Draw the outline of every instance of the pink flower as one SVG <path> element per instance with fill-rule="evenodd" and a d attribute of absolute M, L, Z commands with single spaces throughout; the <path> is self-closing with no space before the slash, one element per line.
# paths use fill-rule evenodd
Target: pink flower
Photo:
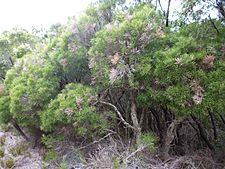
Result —
<path fill-rule="evenodd" d="M 182 65 L 182 59 L 180 58 L 175 58 L 175 64 L 180 65 Z"/>
<path fill-rule="evenodd" d="M 82 106 L 83 100 L 80 98 L 76 98 L 76 102 L 75 100 L 77 107 L 80 109 L 78 110 L 82 110 Z"/>
<path fill-rule="evenodd" d="M 71 108 L 66 108 L 65 110 L 65 114 L 71 117 L 74 113 L 73 109 Z"/>

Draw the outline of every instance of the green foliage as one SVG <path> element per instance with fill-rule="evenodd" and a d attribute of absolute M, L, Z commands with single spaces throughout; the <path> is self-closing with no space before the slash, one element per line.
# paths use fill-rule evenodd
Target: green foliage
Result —
<path fill-rule="evenodd" d="M 5 117 L 4 121 L 6 121 L 10 118 L 7 117 L 13 116 L 20 124 L 25 126 L 28 125 L 38 125 L 38 120 L 37 111 L 40 111 L 58 92 L 59 81 L 54 72 L 56 68 L 49 62 L 47 58 L 36 56 L 31 55 L 18 60 L 13 68 L 7 72 L 5 83 L 6 89 L 8 93 L 8 97 L 3 97 L 3 99 L 7 99 L 11 101 L 5 103 L 10 104 L 3 107 L 5 107 L 4 111 L 1 111 L 2 116 Z M 6 109 L 9 108 L 9 111 Z"/>
<path fill-rule="evenodd" d="M 118 85 L 125 82 L 123 81 L 128 77 L 131 84 L 134 71 L 136 66 L 136 62 L 140 52 L 143 52 L 144 46 L 158 36 L 156 33 L 160 27 L 160 15 L 154 10 L 152 6 L 148 5 L 140 5 L 135 8 L 128 14 L 119 12 L 114 21 L 105 26 L 102 30 L 97 33 L 95 38 L 92 41 L 92 46 L 89 51 L 90 59 L 90 63 L 89 65 L 92 71 L 94 77 L 94 81 L 102 86 L 108 86 L 112 84 Z"/>
<path fill-rule="evenodd" d="M 5 155 L 4 149 L 2 148 L 0 148 L 0 158 L 3 158 Z"/>
<path fill-rule="evenodd" d="M 140 104 L 144 105 L 153 104 L 157 104 L 166 107 L 180 117 L 186 117 L 192 113 L 202 116 L 206 116 L 208 111 L 217 112 L 222 113 L 224 109 L 223 100 L 225 98 L 224 85 L 225 74 L 223 73 L 224 69 L 224 60 L 221 51 L 222 46 L 221 42 L 224 41 L 224 37 L 220 37 L 212 28 L 207 30 L 201 28 L 202 25 L 206 27 L 206 23 L 198 24 L 199 23 L 193 24 L 187 26 L 176 33 L 172 32 L 165 37 L 160 38 L 149 44 L 147 47 L 148 52 L 140 59 L 140 65 L 139 65 L 136 73 L 136 77 L 139 83 L 145 86 L 147 92 L 141 93 L 138 98 Z M 211 38 L 205 38 L 207 35 L 211 34 Z M 218 23 L 217 23 L 223 33 L 224 28 L 220 27 Z"/>
<path fill-rule="evenodd" d="M 6 136 L 1 136 L 0 139 L 0 146 L 4 146 L 6 140 Z"/>
<path fill-rule="evenodd" d="M 56 99 L 52 100 L 46 110 L 40 113 L 41 119 L 41 128 L 46 131 L 53 131 L 60 126 L 65 125 L 69 125 L 74 127 L 74 131 L 79 135 L 84 136 L 91 137 L 95 134 L 101 134 L 106 127 L 106 122 L 100 114 L 96 112 L 95 107 L 91 105 L 94 97 L 95 96 L 93 90 L 89 87 L 84 86 L 80 84 L 68 84 L 64 90 L 58 95 Z"/>
<path fill-rule="evenodd" d="M 56 169 L 67 169 L 67 164 L 64 162 L 60 164 L 60 166 Z"/>
<path fill-rule="evenodd" d="M 6 124 L 7 123 L 11 120 L 12 116 L 9 112 L 10 98 L 9 96 L 0 96 L 0 106 L 1 104 L 0 109 L 0 120 L 2 124 Z"/>
<path fill-rule="evenodd" d="M 20 58 L 32 52 L 32 49 L 33 51 L 35 47 L 36 37 L 35 36 L 29 33 L 25 30 L 18 29 L 14 29 L 11 31 L 5 31 L 0 37 L 0 77 L 3 79 L 8 69 L 9 70 L 12 67 L 17 58 Z"/>
<path fill-rule="evenodd" d="M 57 152 L 56 151 L 51 149 L 52 150 L 48 150 L 46 154 L 44 156 L 44 160 L 49 162 L 53 162 L 53 161 L 57 160 L 58 156 Z"/>
<path fill-rule="evenodd" d="M 143 133 L 138 139 L 137 144 L 140 145 L 144 145 L 148 147 L 150 151 L 151 149 L 151 151 L 155 150 L 156 146 L 157 139 L 156 136 L 151 133 Z"/>
<path fill-rule="evenodd" d="M 122 168 L 121 167 L 120 160 L 117 156 L 113 156 L 112 158 L 113 164 L 113 168 L 116 169 Z"/>
<path fill-rule="evenodd" d="M 44 136 L 46 135 L 42 136 L 41 141 L 46 147 L 46 148 L 50 149 L 54 147 L 55 146 L 57 142 L 63 141 L 64 138 L 63 135 L 51 136 L 52 135 Z"/>
<path fill-rule="evenodd" d="M 53 62 L 56 64 L 57 68 L 57 76 L 61 78 L 61 82 L 65 85 L 72 82 L 81 83 L 88 83 L 90 79 L 90 72 L 88 66 L 87 52 L 83 45 L 80 44 L 75 37 L 75 34 L 73 33 L 68 29 L 67 32 L 62 33 L 55 37 L 50 40 L 53 41 L 49 44 L 48 49 L 48 54 Z"/>
<path fill-rule="evenodd" d="M 202 0 L 190 1 L 184 1 L 184 18 L 174 21 L 180 24 L 166 28 L 163 27 L 163 18 L 162 13 L 158 12 L 156 7 L 152 5 L 153 1 L 136 1 L 126 7 L 125 0 L 101 0 L 89 6 L 77 21 L 71 18 L 67 25 L 53 25 L 44 35 L 38 36 L 38 32 L 31 34 L 24 30 L 14 30 L 1 34 L 0 39 L 0 120 L 1 124 L 14 120 L 20 125 L 38 128 L 51 134 L 42 137 L 42 142 L 50 149 L 44 160 L 55 160 L 57 156 L 56 152 L 52 150 L 55 144 L 60 141 L 66 134 L 73 132 L 78 136 L 86 138 L 93 138 L 104 133 L 110 127 L 116 130 L 113 125 L 116 121 L 116 113 L 106 112 L 106 108 L 97 102 L 99 98 L 114 104 L 126 122 L 143 131 L 148 130 L 149 119 L 156 120 L 159 124 L 155 125 L 161 133 L 159 134 L 162 140 L 164 134 L 158 125 L 162 122 L 180 121 L 180 119 L 187 119 L 192 114 L 199 118 L 204 119 L 204 125 L 208 126 L 208 111 L 212 112 L 215 117 L 217 128 L 219 125 L 217 114 L 221 114 L 221 119 L 225 112 L 224 102 L 225 96 L 225 35 L 224 23 L 219 18 L 213 19 L 205 17 L 208 11 L 204 9 L 194 10 L 197 6 L 207 7 Z M 146 145 L 151 149 L 155 148 L 156 137 L 152 134 L 146 133 L 139 137 L 138 144 Z M 11 151 L 16 155 L 23 151 L 23 147 L 18 146 Z M 117 158 L 113 159 L 115 169 L 121 167 Z M 170 120 L 160 116 L 165 112 L 172 116 Z M 105 119 L 109 117 L 114 119 L 110 123 Z M 4 169 L 9 165 L 4 161 Z M 63 133 L 63 136 L 54 136 L 59 133 Z M 0 143 L 4 145 L 4 140 L 0 139 Z M 10 166 L 15 161 L 8 161 Z M 148 112 L 154 109 L 156 113 Z M 216 8 L 224 9 L 219 7 L 217 2 Z M 219 11 L 221 19 L 223 13 Z M 154 119 L 148 115 L 154 115 Z M 161 125 L 166 129 L 166 125 Z"/>

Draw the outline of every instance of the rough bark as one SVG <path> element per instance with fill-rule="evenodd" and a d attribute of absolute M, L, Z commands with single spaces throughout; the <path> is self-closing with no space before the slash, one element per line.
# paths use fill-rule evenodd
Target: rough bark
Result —
<path fill-rule="evenodd" d="M 167 129 L 164 138 L 165 136 L 164 141 L 164 143 L 162 145 L 160 149 L 161 153 L 160 151 L 161 155 L 160 155 L 162 159 L 163 160 L 167 160 L 169 157 L 169 151 L 171 147 L 171 143 L 172 143 L 175 137 L 175 132 L 176 124 L 175 122 L 171 122 Z"/>
<path fill-rule="evenodd" d="M 170 8 L 171 0 L 168 0 L 168 3 L 166 15 L 166 27 L 170 26 L 169 25 L 169 16 Z"/>
<path fill-rule="evenodd" d="M 210 117 L 213 130 L 214 135 L 214 139 L 217 140 L 218 137 L 217 132 L 215 121 L 214 117 L 212 113 L 212 112 L 209 111 L 209 115 Z"/>
<path fill-rule="evenodd" d="M 224 117 L 220 114 L 219 115 L 221 119 L 225 126 L 225 121 Z"/>
<path fill-rule="evenodd" d="M 141 133 L 141 129 L 140 125 L 138 121 L 137 112 L 137 108 L 135 98 L 133 91 L 132 90 L 130 95 L 131 103 L 131 113 L 130 111 L 131 115 L 131 118 L 133 125 L 135 128 L 135 135 L 136 139 L 138 139 Z"/>
<path fill-rule="evenodd" d="M 214 151 L 214 147 L 210 142 L 207 137 L 206 133 L 202 124 L 198 118 L 193 115 L 191 115 L 192 119 L 194 120 L 198 127 L 199 133 L 201 137 L 204 141 L 208 147 L 211 151 Z"/>

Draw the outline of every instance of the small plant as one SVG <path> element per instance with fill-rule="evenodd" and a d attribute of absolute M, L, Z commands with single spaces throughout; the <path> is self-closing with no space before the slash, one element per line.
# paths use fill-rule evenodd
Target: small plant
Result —
<path fill-rule="evenodd" d="M 119 161 L 118 157 L 114 156 L 112 157 L 113 167 L 113 168 L 117 169 L 121 168 L 120 159 Z"/>
<path fill-rule="evenodd" d="M 58 156 L 56 151 L 54 150 L 49 150 L 44 156 L 44 160 L 50 162 L 52 162 L 56 160 Z"/>
<path fill-rule="evenodd" d="M 65 162 L 62 162 L 58 168 L 59 169 L 67 169 L 67 166 Z"/>
<path fill-rule="evenodd" d="M 28 145 L 24 143 L 19 143 L 21 144 L 18 144 L 9 151 L 14 155 L 12 156 L 17 156 L 22 154 L 28 149 Z"/>
<path fill-rule="evenodd" d="M 5 169 L 11 169 L 15 164 L 15 160 L 12 158 L 10 158 L 6 160 L 2 160 L 1 162 L 1 166 Z"/>
<path fill-rule="evenodd" d="M 155 144 L 157 141 L 156 137 L 151 133 L 144 133 L 146 134 L 142 134 L 138 140 L 137 144 L 140 145 L 146 145 L 149 149 L 149 150 L 153 151 L 151 150 L 155 150 L 156 146 L 155 148 Z"/>
<path fill-rule="evenodd" d="M 41 139 L 41 141 L 46 147 L 46 148 L 50 149 L 53 148 L 56 143 L 62 141 L 64 139 L 63 136 L 64 135 L 52 136 L 47 136 L 43 135 Z"/>
<path fill-rule="evenodd" d="M 0 138 L 0 146 L 3 146 L 5 144 L 6 138 L 7 137 L 3 136 L 1 137 Z"/>
<path fill-rule="evenodd" d="M 0 158 L 4 157 L 5 153 L 4 155 L 4 149 L 2 148 L 0 148 Z"/>
<path fill-rule="evenodd" d="M 2 131 L 7 132 L 13 129 L 13 127 L 9 124 L 3 124 L 5 123 L 1 124 L 1 126 L 0 126 Z"/>

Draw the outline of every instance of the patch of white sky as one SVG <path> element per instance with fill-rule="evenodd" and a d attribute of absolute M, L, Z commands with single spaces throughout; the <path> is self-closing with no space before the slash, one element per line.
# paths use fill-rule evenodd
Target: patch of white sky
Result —
<path fill-rule="evenodd" d="M 54 24 L 58 23 L 62 23 L 62 24 L 67 22 L 68 17 L 73 16 L 77 16 L 86 8 L 89 3 L 93 2 L 93 0 L 0 0 L 0 32 L 11 29 L 15 27 L 29 29 L 33 27 L 42 28 L 47 28 Z"/>
<path fill-rule="evenodd" d="M 95 2 L 97 0 L 0 0 L 0 32 L 14 28 L 14 27 L 23 28 L 30 30 L 34 27 L 38 29 L 42 28 L 46 29 L 53 24 L 61 23 L 62 24 L 67 23 L 68 17 L 73 16 L 77 16 L 82 13 L 85 9 L 91 2 Z M 183 0 L 171 0 L 171 11 L 170 18 L 174 18 L 173 12 L 176 10 L 180 10 L 180 5 Z M 164 10 L 166 10 L 167 6 L 168 0 L 161 0 L 161 3 Z M 131 0 L 126 0 L 129 1 Z"/>

